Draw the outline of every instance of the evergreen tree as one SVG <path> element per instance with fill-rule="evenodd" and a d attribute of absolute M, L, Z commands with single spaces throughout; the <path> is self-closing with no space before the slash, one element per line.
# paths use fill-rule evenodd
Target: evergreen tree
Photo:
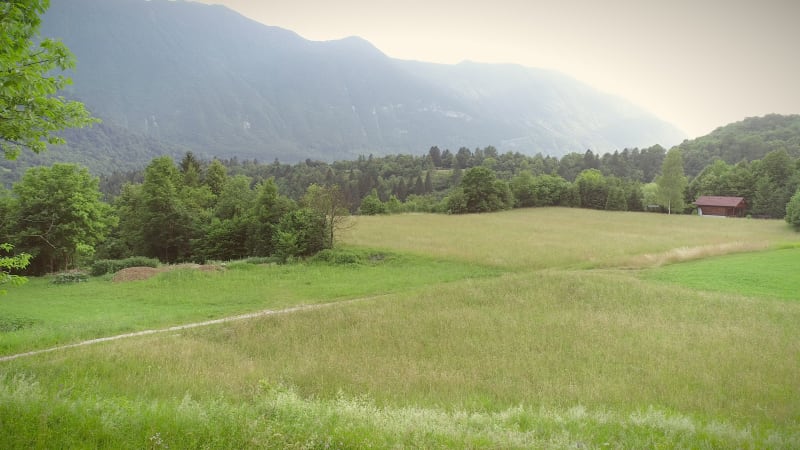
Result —
<path fill-rule="evenodd" d="M 148 166 L 145 172 L 145 178 L 142 188 L 142 210 L 133 213 L 141 214 L 142 225 L 141 237 L 145 251 L 144 256 L 155 257 L 162 261 L 172 263 L 188 259 L 191 255 L 191 242 L 196 236 L 193 217 L 179 195 L 179 191 L 181 183 L 181 175 L 170 157 L 165 156 L 154 159 Z"/>

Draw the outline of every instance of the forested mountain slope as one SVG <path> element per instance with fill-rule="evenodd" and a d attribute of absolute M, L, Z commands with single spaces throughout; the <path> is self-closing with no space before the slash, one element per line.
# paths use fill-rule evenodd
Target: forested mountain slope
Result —
<path fill-rule="evenodd" d="M 763 159 L 770 151 L 785 149 L 791 157 L 800 157 L 800 115 L 785 115 L 771 114 L 761 117 L 751 117 L 744 120 L 719 127 L 710 134 L 692 140 L 688 140 L 679 145 L 682 153 L 687 175 L 694 176 L 698 174 L 716 159 L 720 159 L 729 164 L 735 164 L 742 161 L 751 161 Z"/>
<path fill-rule="evenodd" d="M 44 18 L 42 35 L 61 38 L 76 55 L 78 63 L 68 95 L 82 101 L 106 123 L 174 145 L 186 146 L 201 155 L 295 161 L 307 158 L 327 160 L 354 158 L 359 154 L 422 153 L 432 145 L 453 149 L 463 146 L 488 145 L 529 154 L 542 153 L 557 156 L 590 148 L 599 153 L 628 147 L 677 144 L 684 136 L 679 130 L 623 100 L 599 92 L 560 73 L 513 66 L 468 63 L 450 66 L 394 60 L 358 37 L 326 42 L 311 42 L 290 31 L 257 23 L 221 6 L 161 0 L 54 0 Z"/>
<path fill-rule="evenodd" d="M 27 151 L 22 153 L 14 160 L 0 159 L 0 186 L 9 186 L 20 179 L 26 168 L 37 166 L 47 166 L 61 162 L 80 164 L 96 174 L 109 174 L 113 172 L 141 170 L 153 158 L 164 155 L 177 157 L 188 151 L 188 147 L 166 143 L 151 136 L 134 133 L 111 122 L 106 122 L 83 129 L 72 129 L 57 133 L 66 139 L 66 145 L 52 146 L 48 151 L 37 154 Z"/>

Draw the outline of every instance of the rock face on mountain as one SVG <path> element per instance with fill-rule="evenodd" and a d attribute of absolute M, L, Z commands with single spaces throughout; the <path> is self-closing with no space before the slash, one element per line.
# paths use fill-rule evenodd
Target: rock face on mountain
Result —
<path fill-rule="evenodd" d="M 153 0 L 54 0 L 44 18 L 42 35 L 62 39 L 77 56 L 78 68 L 72 75 L 74 84 L 66 94 L 80 100 L 108 124 L 190 149 L 200 154 L 288 161 L 310 158 L 327 160 L 352 158 L 359 154 L 423 153 L 432 145 L 448 148 L 494 145 L 502 150 L 559 155 L 573 151 L 611 151 L 625 147 L 676 144 L 685 137 L 678 129 L 618 98 L 606 95 L 560 73 L 517 66 L 470 63 L 442 65 L 391 59 L 359 37 L 325 42 L 308 41 L 288 30 L 262 25 L 223 7 L 179 1 Z"/>

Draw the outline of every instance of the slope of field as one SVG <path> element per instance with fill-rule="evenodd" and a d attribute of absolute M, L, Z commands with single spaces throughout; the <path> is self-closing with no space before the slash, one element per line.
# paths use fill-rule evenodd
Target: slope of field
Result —
<path fill-rule="evenodd" d="M 492 265 L 512 270 L 615 267 L 637 268 L 740 251 L 749 251 L 767 248 L 771 244 L 799 240 L 783 221 L 728 220 L 721 222 L 693 216 L 606 212 L 602 213 L 586 209 L 555 208 L 516 209 L 496 214 L 466 215 L 418 215 L 412 214 L 390 217 L 360 216 L 345 239 L 349 244 L 402 251 L 442 258 L 461 260 L 483 265 Z"/>
<path fill-rule="evenodd" d="M 652 280 L 637 268 L 756 248 L 772 248 L 799 238 L 779 221 L 726 220 L 560 209 L 537 209 L 478 216 L 408 215 L 358 219 L 345 238 L 350 249 L 366 245 L 372 252 L 401 255 L 405 262 L 375 273 L 372 264 L 308 266 L 309 270 L 325 270 L 326 277 L 308 276 L 312 284 L 353 285 L 349 295 L 326 296 L 324 288 L 298 295 L 283 304 L 354 298 L 361 293 L 381 296 L 318 309 L 77 348 L 0 363 L 0 436 L 8 448 L 67 447 L 164 448 L 429 448 L 433 447 L 476 448 L 797 448 L 800 444 L 800 399 L 795 384 L 800 377 L 800 304 L 759 293 L 737 296 Z M 168 277 L 138 283 L 158 299 L 158 292 L 171 293 L 163 302 L 185 302 L 221 281 L 218 274 L 195 274 L 185 296 L 168 286 L 178 282 Z M 33 298 L 48 289 L 69 291 L 77 286 L 53 287 L 34 282 L 15 291 Z M 266 292 L 275 279 L 252 277 L 243 289 Z M 427 282 L 398 288 L 423 271 Z M 101 289 L 106 281 L 96 278 L 80 289 Z M 305 289 L 300 265 L 293 284 L 300 292 Z M 451 270 L 467 261 L 476 271 Z M 733 257 L 769 255 L 771 251 L 742 254 Z M 246 272 L 265 275 L 260 267 Z"/>

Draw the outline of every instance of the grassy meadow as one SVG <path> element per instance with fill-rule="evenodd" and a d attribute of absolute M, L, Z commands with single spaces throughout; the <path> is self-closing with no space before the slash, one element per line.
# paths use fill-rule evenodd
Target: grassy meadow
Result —
<path fill-rule="evenodd" d="M 0 299 L 0 317 L 30 318 L 21 329 L 0 332 L 0 353 L 6 355 L 123 332 L 161 327 L 258 310 L 324 303 L 329 307 L 132 338 L 0 361 L 0 438 L 8 448 L 648 448 L 800 448 L 800 304 L 793 270 L 800 266 L 800 236 L 780 221 L 734 220 L 552 208 L 467 216 L 413 215 L 356 218 L 343 236 L 343 253 L 360 255 L 361 264 L 341 264 L 319 261 L 286 266 L 230 265 L 224 272 L 169 272 L 150 280 L 118 284 L 104 277 L 68 287 L 35 280 Z"/>

